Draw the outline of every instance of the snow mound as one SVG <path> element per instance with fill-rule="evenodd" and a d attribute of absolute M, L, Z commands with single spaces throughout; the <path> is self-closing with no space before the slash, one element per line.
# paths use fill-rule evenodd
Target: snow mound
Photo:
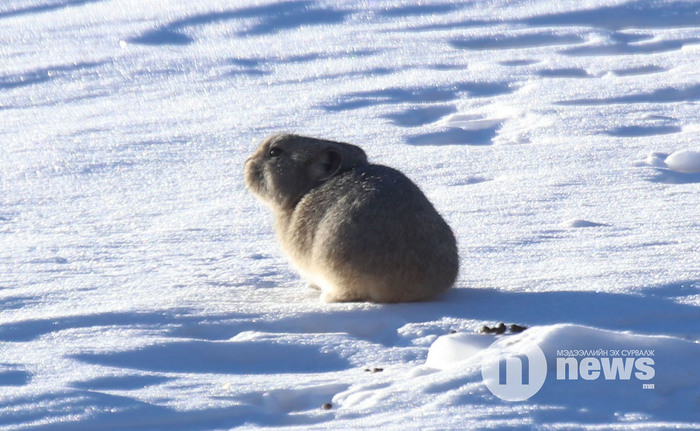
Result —
<path fill-rule="evenodd" d="M 689 385 L 700 385 L 700 370 L 683 370 L 680 366 L 684 361 L 700 355 L 700 344 L 675 337 L 643 335 L 616 331 L 612 331 L 580 325 L 568 324 L 551 325 L 532 327 L 519 334 L 494 337 L 489 335 L 456 333 L 439 337 L 430 347 L 425 365 L 437 369 L 447 369 L 461 365 L 466 361 L 480 361 L 485 359 L 481 353 L 493 343 L 507 340 L 510 347 L 520 345 L 527 346 L 533 342 L 540 346 L 546 355 L 549 369 L 554 369 L 558 351 L 592 350 L 623 351 L 654 351 L 654 356 L 664 357 L 663 366 L 656 367 L 656 374 L 674 375 L 681 378 L 675 378 L 671 381 L 666 381 L 664 385 L 672 384 L 681 387 Z"/>
<path fill-rule="evenodd" d="M 546 380 L 541 389 L 522 405 L 524 411 L 538 410 L 551 419 L 555 417 L 564 423 L 569 421 L 625 423 L 646 420 L 657 420 L 691 414 L 696 408 L 697 389 L 700 385 L 700 372 L 697 367 L 687 366 L 700 357 L 700 344 L 675 337 L 643 335 L 612 331 L 574 324 L 559 324 L 533 327 L 519 334 L 495 337 L 489 335 L 457 333 L 439 337 L 431 344 L 425 364 L 414 368 L 407 373 L 394 375 L 391 380 L 369 385 L 358 385 L 333 397 L 344 415 L 353 411 L 378 409 L 388 400 L 438 409 L 445 412 L 465 398 L 494 399 L 482 379 L 482 367 L 498 360 L 493 347 L 507 348 L 511 355 L 526 355 L 533 345 L 539 346 L 546 359 Z M 496 408 L 491 419 L 498 415 Z M 500 420 L 509 420 L 501 415 Z"/>
<path fill-rule="evenodd" d="M 604 227 L 609 225 L 603 223 L 599 223 L 581 219 L 573 219 L 565 222 L 564 224 L 566 227 L 575 228 L 598 227 Z"/>
<path fill-rule="evenodd" d="M 653 167 L 662 168 L 667 168 L 665 161 L 669 154 L 657 152 L 651 152 L 647 157 L 644 163 L 649 166 Z"/>
<path fill-rule="evenodd" d="M 441 123 L 447 126 L 457 127 L 466 130 L 478 130 L 489 129 L 494 127 L 498 127 L 506 120 L 502 119 L 491 119 L 481 115 L 458 114 L 454 114 L 444 118 Z"/>
<path fill-rule="evenodd" d="M 677 151 L 668 156 L 665 160 L 665 164 L 672 170 L 683 173 L 700 173 L 700 152 L 687 150 L 680 150 L 682 151 Z"/>
<path fill-rule="evenodd" d="M 651 152 L 644 161 L 637 163 L 638 166 L 648 166 L 656 168 L 656 176 L 649 180 L 653 182 L 672 184 L 681 184 L 700 183 L 700 152 L 689 150 L 679 150 L 670 154 L 658 152 Z"/>
<path fill-rule="evenodd" d="M 470 359 L 487 347 L 495 340 L 490 337 L 478 334 L 469 334 L 457 333 L 439 337 L 430 347 L 425 365 L 432 368 L 439 369 L 446 369 L 458 365 L 463 361 Z"/>

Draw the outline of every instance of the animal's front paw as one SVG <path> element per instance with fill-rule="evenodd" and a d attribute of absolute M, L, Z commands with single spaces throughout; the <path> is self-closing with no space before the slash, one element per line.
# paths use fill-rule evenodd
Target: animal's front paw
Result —
<path fill-rule="evenodd" d="M 321 302 L 328 303 L 341 302 L 336 295 L 332 293 L 327 291 L 323 291 L 320 296 L 320 298 Z"/>
<path fill-rule="evenodd" d="M 341 293 L 330 291 L 322 291 L 320 298 L 321 301 L 325 303 L 350 302 L 356 302 L 365 300 L 364 298 L 360 298 L 355 295 L 345 293 Z"/>

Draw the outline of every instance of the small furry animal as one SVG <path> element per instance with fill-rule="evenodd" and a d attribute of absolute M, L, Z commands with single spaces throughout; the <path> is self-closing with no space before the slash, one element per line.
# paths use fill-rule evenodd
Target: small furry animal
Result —
<path fill-rule="evenodd" d="M 245 164 L 246 187 L 272 210 L 276 221 L 276 232 L 282 247 L 313 287 L 321 288 L 321 300 L 328 302 L 369 301 L 384 303 L 419 301 L 428 300 L 450 288 L 457 278 L 459 262 L 456 240 L 450 228 L 417 186 L 402 173 L 389 167 L 369 163 L 362 148 L 349 144 L 289 134 L 279 134 L 267 138 Z"/>

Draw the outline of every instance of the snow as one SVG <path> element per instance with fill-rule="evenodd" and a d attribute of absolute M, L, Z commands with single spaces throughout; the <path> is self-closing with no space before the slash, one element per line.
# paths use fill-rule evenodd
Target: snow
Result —
<path fill-rule="evenodd" d="M 685 150 L 677 151 L 668 156 L 665 161 L 666 165 L 671 169 L 678 172 L 691 174 L 694 173 L 700 173 L 700 152 Z"/>
<path fill-rule="evenodd" d="M 700 356 L 700 344 L 669 336 L 651 336 L 603 330 L 579 325 L 558 324 L 531 328 L 520 334 L 501 338 L 498 342 L 503 345 L 505 341 L 514 352 L 523 352 L 534 343 L 542 349 L 547 359 L 547 372 L 552 375 L 545 385 L 532 399 L 537 401 L 531 408 L 544 411 L 553 406 L 566 409 L 570 423 L 577 424 L 592 421 L 613 423 L 625 416 L 642 417 L 648 420 L 655 416 L 670 419 L 676 417 L 697 417 L 697 389 L 700 384 L 700 375 L 685 363 L 686 359 Z M 489 356 L 485 337 L 477 334 L 454 334 L 441 336 L 430 348 L 425 366 L 424 376 L 431 376 L 433 381 L 458 379 L 463 382 L 469 382 L 476 386 L 481 378 L 480 372 L 483 362 L 493 360 L 493 355 Z M 557 368 L 557 350 L 583 349 L 620 350 L 621 357 L 601 359 L 596 378 L 585 381 L 583 374 L 576 374 L 577 380 L 559 380 Z M 654 381 L 664 381 L 662 392 L 637 390 L 638 382 L 617 380 L 612 377 L 626 374 L 619 369 L 608 368 L 610 361 L 632 364 L 639 359 L 632 355 L 622 356 L 624 352 L 639 351 L 654 351 Z M 455 388 L 453 393 L 440 394 L 445 404 L 460 397 L 469 384 Z M 631 366 L 626 368 L 627 377 L 639 371 Z M 391 387 L 380 389 L 385 392 L 399 389 Z M 564 369 L 563 375 L 570 375 L 570 369 Z M 421 378 L 427 382 L 432 379 Z"/>
<path fill-rule="evenodd" d="M 657 170 L 660 174 L 653 181 L 672 183 L 695 183 L 700 182 L 700 152 L 688 150 L 678 150 L 669 155 L 668 153 L 653 152 L 648 155 L 644 163 L 638 163 L 638 165 L 646 165 L 658 168 Z"/>
<path fill-rule="evenodd" d="M 493 428 L 584 429 L 700 428 L 700 341 L 700 171 L 697 116 L 700 99 L 700 3 L 691 0 L 491 1 L 487 2 L 303 1 L 256 1 L 10 0 L 0 4 L 0 185 L 0 429 L 215 429 L 272 427 L 302 429 L 459 429 Z M 323 304 L 288 263 L 276 244 L 268 211 L 244 188 L 242 163 L 264 137 L 281 130 L 362 145 L 372 161 L 400 169 L 415 181 L 452 226 L 459 243 L 462 269 L 454 290 L 433 302 L 410 304 Z M 557 349 L 654 350 L 654 389 L 643 389 L 641 379 L 556 380 Z M 498 340 L 520 353 L 535 342 L 546 354 L 548 377 L 540 391 L 526 401 L 508 402 L 490 393 L 479 369 L 494 358 L 487 347 Z M 480 335 L 479 328 L 503 322 L 529 326 L 521 334 Z"/>

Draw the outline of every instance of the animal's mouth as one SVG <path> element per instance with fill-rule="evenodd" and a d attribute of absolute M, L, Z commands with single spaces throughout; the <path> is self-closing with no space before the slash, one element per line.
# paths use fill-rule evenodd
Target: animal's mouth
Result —
<path fill-rule="evenodd" d="M 255 159 L 253 157 L 246 159 L 245 166 L 245 182 L 249 189 L 255 194 L 262 197 L 266 189 L 265 185 L 263 168 L 261 164 L 257 163 Z"/>

